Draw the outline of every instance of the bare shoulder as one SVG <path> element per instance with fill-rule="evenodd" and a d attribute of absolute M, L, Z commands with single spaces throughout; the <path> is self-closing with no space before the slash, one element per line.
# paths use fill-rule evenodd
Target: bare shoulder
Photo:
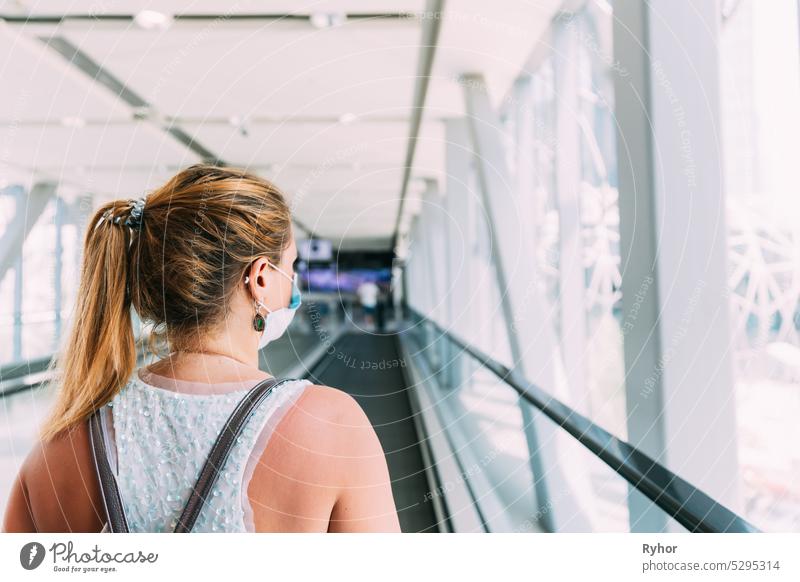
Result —
<path fill-rule="evenodd" d="M 332 463 L 330 470 L 331 482 L 336 484 L 336 498 L 329 514 L 328 532 L 342 532 L 370 531 L 377 532 L 400 532 L 400 527 L 392 492 L 390 476 L 383 448 L 373 427 L 366 414 L 354 397 L 340 390 L 327 386 L 314 386 L 309 389 L 304 409 L 317 418 L 328 438 Z"/>
<path fill-rule="evenodd" d="M 371 433 L 373 429 L 363 409 L 351 395 L 339 389 L 330 386 L 313 384 L 306 387 L 296 404 L 292 413 L 282 427 L 286 436 L 294 436 L 296 442 L 305 440 L 310 437 L 317 442 L 317 447 L 322 443 L 328 443 L 328 449 L 335 447 L 338 453 L 343 453 L 342 447 L 352 446 L 352 439 L 363 433 Z"/>
<path fill-rule="evenodd" d="M 7 511 L 13 512 L 22 520 L 25 512 L 38 532 L 98 532 L 102 526 L 102 500 L 94 466 L 86 423 L 82 423 L 48 441 L 38 440 L 31 448 L 19 471 L 15 485 L 15 494 L 10 498 Z"/>
<path fill-rule="evenodd" d="M 339 389 L 323 385 L 308 385 L 278 425 L 257 469 L 258 480 L 254 479 L 249 491 L 251 501 L 257 509 L 255 520 L 257 531 L 344 531 L 348 528 L 398 531 L 386 461 L 378 438 L 366 414 L 354 397 Z M 389 515 L 388 525 L 383 517 Z"/>
<path fill-rule="evenodd" d="M 280 434 L 279 440 L 295 459 L 303 459 L 303 471 L 309 471 L 308 478 L 313 480 L 322 475 L 329 484 L 336 484 L 337 488 L 347 487 L 355 474 L 364 474 L 365 468 L 376 463 L 379 469 L 386 464 L 384 452 L 369 418 L 355 398 L 342 390 L 327 385 L 311 385 L 306 387 L 293 408 L 275 431 Z"/>
<path fill-rule="evenodd" d="M 349 421 L 360 420 L 366 417 L 360 405 L 351 395 L 344 391 L 330 386 L 314 384 L 307 386 L 299 402 L 306 412 L 322 420 L 335 423 Z"/>

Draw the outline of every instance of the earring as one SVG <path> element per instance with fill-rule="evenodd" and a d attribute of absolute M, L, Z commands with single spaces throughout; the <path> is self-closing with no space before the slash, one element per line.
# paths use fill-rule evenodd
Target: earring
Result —
<path fill-rule="evenodd" d="M 258 301 L 254 300 L 254 305 L 256 313 L 253 319 L 253 326 L 255 330 L 259 332 L 263 332 L 265 327 L 265 320 L 264 316 L 260 312 L 260 306 Z"/>

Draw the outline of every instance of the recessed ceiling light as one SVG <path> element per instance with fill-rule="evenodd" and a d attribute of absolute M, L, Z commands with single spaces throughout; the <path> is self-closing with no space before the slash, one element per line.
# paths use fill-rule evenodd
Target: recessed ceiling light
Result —
<path fill-rule="evenodd" d="M 249 133 L 247 121 L 243 116 L 235 115 L 228 118 L 229 124 L 236 128 L 243 137 L 248 137 Z"/>
<path fill-rule="evenodd" d="M 269 175 L 274 175 L 279 173 L 282 169 L 282 167 L 277 163 L 268 163 L 265 167 L 265 172 Z"/>
<path fill-rule="evenodd" d="M 77 128 L 84 127 L 86 123 L 85 119 L 77 116 L 66 116 L 61 119 L 61 124 L 66 127 Z"/>
<path fill-rule="evenodd" d="M 137 26 L 147 30 L 165 30 L 169 28 L 173 21 L 172 16 L 157 11 L 149 10 L 142 10 L 135 15 L 134 22 Z"/>
<path fill-rule="evenodd" d="M 310 14 L 309 19 L 313 27 L 320 29 L 329 28 L 343 24 L 347 20 L 347 15 L 343 13 L 315 12 Z"/>

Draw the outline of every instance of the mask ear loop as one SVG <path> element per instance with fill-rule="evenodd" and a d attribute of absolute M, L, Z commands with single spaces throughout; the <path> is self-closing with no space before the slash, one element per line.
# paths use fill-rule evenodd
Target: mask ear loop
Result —
<path fill-rule="evenodd" d="M 296 276 L 296 272 L 291 276 L 288 275 L 281 269 L 276 265 L 267 260 L 268 264 L 273 268 L 278 271 L 281 275 L 293 282 Z"/>

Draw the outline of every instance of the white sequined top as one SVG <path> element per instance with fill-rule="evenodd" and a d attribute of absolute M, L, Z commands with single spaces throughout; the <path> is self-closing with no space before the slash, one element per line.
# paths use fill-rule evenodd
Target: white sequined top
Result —
<path fill-rule="evenodd" d="M 134 373 L 126 385 L 105 408 L 109 437 L 109 460 L 116 473 L 122 502 L 131 532 L 169 532 L 173 530 L 212 447 L 225 423 L 238 402 L 258 381 L 211 384 L 176 380 L 153 374 L 142 367 Z M 193 532 L 255 532 L 247 489 L 254 470 L 277 424 L 311 382 L 307 380 L 295 380 L 280 385 L 257 407 L 233 448 L 210 495 L 197 518 Z"/>

